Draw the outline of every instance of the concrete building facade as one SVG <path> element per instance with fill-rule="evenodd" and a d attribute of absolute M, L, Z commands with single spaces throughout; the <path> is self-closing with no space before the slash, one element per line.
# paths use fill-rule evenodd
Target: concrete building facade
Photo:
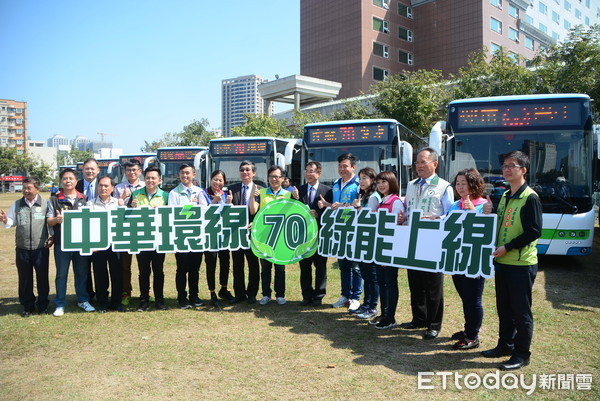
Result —
<path fill-rule="evenodd" d="M 28 136 L 27 121 L 27 102 L 18 101 L 6 99 L 0 99 L 0 146 L 7 147 L 12 147 L 17 149 L 18 154 L 24 154 L 27 150 L 27 140 Z"/>
<path fill-rule="evenodd" d="M 237 126 L 243 125 L 246 121 L 245 114 L 261 115 L 264 114 L 272 114 L 273 109 L 268 110 L 265 102 L 258 92 L 258 85 L 267 81 L 261 77 L 256 75 L 248 75 L 235 78 L 222 80 L 222 133 L 224 137 L 228 137 L 232 135 L 232 129 Z"/>
<path fill-rule="evenodd" d="M 540 50 L 566 38 L 567 26 L 571 28 L 578 24 L 590 26 L 599 21 L 598 1 L 588 0 L 363 0 L 333 0 L 326 2 L 315 0 L 301 0 L 301 74 L 342 83 L 340 99 L 367 93 L 372 85 L 392 74 L 419 69 L 436 69 L 448 74 L 458 72 L 459 68 L 467 64 L 469 55 L 486 47 L 491 53 L 502 47 L 512 56 L 531 60 Z M 541 29 L 546 23 L 550 25 L 545 31 Z M 541 8 L 546 14 L 538 13 Z M 551 24 L 543 17 L 550 18 Z"/>

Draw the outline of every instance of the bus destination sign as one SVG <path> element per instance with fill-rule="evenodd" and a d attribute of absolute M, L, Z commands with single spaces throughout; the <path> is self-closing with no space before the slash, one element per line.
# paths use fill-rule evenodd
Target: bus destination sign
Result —
<path fill-rule="evenodd" d="M 362 142 L 387 142 L 388 136 L 389 124 L 359 124 L 357 125 L 349 125 L 314 127 L 309 127 L 305 129 L 305 138 L 308 143 L 317 144 L 328 144 L 353 143 L 358 144 Z"/>
<path fill-rule="evenodd" d="M 265 155 L 267 152 L 267 141 L 241 141 L 239 142 L 215 142 L 211 143 L 211 154 L 214 156 L 227 156 L 250 155 Z"/>
<path fill-rule="evenodd" d="M 202 149 L 172 149 L 160 150 L 160 148 L 157 152 L 157 158 L 161 161 L 193 161 L 195 157 Z"/>

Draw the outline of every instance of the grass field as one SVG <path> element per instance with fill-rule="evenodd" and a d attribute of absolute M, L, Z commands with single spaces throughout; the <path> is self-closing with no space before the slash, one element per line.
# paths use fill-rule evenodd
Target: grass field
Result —
<path fill-rule="evenodd" d="M 17 296 L 17 275 L 14 263 L 14 230 L 0 229 L 0 400 L 168 400 L 172 399 L 225 400 L 340 400 L 431 400 L 477 399 L 488 400 L 519 400 L 529 398 L 524 389 L 457 389 L 453 380 L 443 390 L 441 376 L 432 379 L 433 390 L 417 390 L 418 372 L 451 372 L 461 374 L 495 374 L 498 361 L 481 358 L 478 351 L 495 346 L 497 329 L 493 280 L 487 280 L 484 296 L 485 315 L 480 349 L 464 352 L 452 351 L 449 336 L 462 327 L 462 308 L 450 278 L 446 278 L 444 327 L 439 338 L 428 342 L 421 339 L 421 331 L 393 329 L 380 331 L 338 309 L 328 307 L 339 295 L 339 271 L 330 263 L 327 304 L 318 308 L 300 306 L 299 270 L 297 265 L 287 266 L 287 305 L 279 306 L 273 302 L 266 306 L 243 304 L 221 308 L 203 307 L 196 310 L 180 310 L 176 308 L 174 255 L 167 255 L 165 293 L 170 311 L 135 312 L 136 299 L 127 313 L 86 313 L 77 309 L 72 280 L 69 284 L 67 313 L 61 319 L 48 315 L 22 318 Z M 597 262 L 600 246 L 596 229 L 595 256 L 581 258 L 543 257 L 534 289 L 535 329 L 531 365 L 517 371 L 529 385 L 534 375 L 539 383 L 542 374 L 592 374 L 592 390 L 561 390 L 556 382 L 553 390 L 536 388 L 533 396 L 537 399 L 600 400 L 599 386 L 600 358 L 597 341 L 600 324 L 600 270 Z M 400 272 L 400 300 L 396 317 L 398 321 L 410 320 L 409 295 L 405 272 Z M 6 210 L 18 195 L 0 194 L 0 208 Z M 201 297 L 208 296 L 202 264 L 201 275 Z M 50 263 L 51 301 L 54 295 L 54 264 Z M 134 287 L 137 287 L 137 269 L 134 265 Z"/>

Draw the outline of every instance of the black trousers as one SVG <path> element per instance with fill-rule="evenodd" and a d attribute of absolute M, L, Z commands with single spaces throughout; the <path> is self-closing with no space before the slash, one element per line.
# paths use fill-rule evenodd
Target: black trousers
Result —
<path fill-rule="evenodd" d="M 49 268 L 49 248 L 42 248 L 31 250 L 16 248 L 16 264 L 18 275 L 19 286 L 18 291 L 20 304 L 24 307 L 25 311 L 31 312 L 35 311 L 36 304 L 39 312 L 46 311 L 48 306 L 49 284 L 48 272 Z M 35 269 L 36 281 L 38 293 L 37 304 L 33 289 L 33 273 Z"/>
<path fill-rule="evenodd" d="M 256 298 L 259 289 L 260 277 L 259 259 L 252 251 L 251 249 L 240 249 L 232 252 L 233 274 L 233 288 L 236 297 L 241 299 L 245 297 L 250 298 Z M 245 257 L 248 267 L 248 285 L 245 284 L 244 263 L 244 259 Z"/>
<path fill-rule="evenodd" d="M 140 302 L 149 302 L 150 280 L 150 275 L 153 274 L 153 288 L 155 299 L 157 303 L 164 303 L 164 266 L 165 254 L 154 251 L 143 251 L 137 254 L 137 259 L 139 270 Z"/>
<path fill-rule="evenodd" d="M 434 273 L 415 270 L 407 269 L 408 280 L 410 292 L 412 316 L 412 322 L 420 326 L 422 325 L 431 330 L 441 330 L 444 307 L 443 293 L 444 273 Z"/>
<path fill-rule="evenodd" d="M 96 298 L 101 309 L 107 309 L 109 305 L 109 301 L 108 297 L 109 293 L 108 289 L 110 283 L 111 291 L 110 307 L 116 309 L 122 301 L 122 271 L 120 259 L 120 253 L 115 252 L 110 249 L 105 250 L 94 252 L 91 257 L 93 268 L 94 279 L 96 286 Z"/>
<path fill-rule="evenodd" d="M 220 265 L 219 276 L 219 283 L 221 286 L 226 288 L 228 284 L 229 273 L 230 269 L 230 250 L 221 250 L 217 252 L 205 252 L 206 275 L 208 288 L 211 292 L 215 290 L 216 286 L 216 271 L 217 257 Z"/>
<path fill-rule="evenodd" d="M 319 298 L 323 298 L 326 294 L 327 276 L 327 258 L 316 253 L 314 255 L 308 258 L 300 260 L 300 281 L 302 296 L 304 300 L 311 300 Z M 313 285 L 313 281 L 312 268 L 313 264 L 315 268 L 314 283 L 314 288 Z"/>
<path fill-rule="evenodd" d="M 530 357 L 530 347 L 533 335 L 534 323 L 531 307 L 532 303 L 532 289 L 537 273 L 538 265 L 524 266 L 505 265 L 494 261 L 495 269 L 495 281 L 496 303 L 499 320 L 499 346 L 513 348 L 513 355 L 525 359 Z"/>
<path fill-rule="evenodd" d="M 204 252 L 187 252 L 185 253 L 175 253 L 176 263 L 177 267 L 176 270 L 175 280 L 178 302 L 182 303 L 186 302 L 188 298 L 188 294 L 186 291 L 186 283 L 189 289 L 189 296 L 190 302 L 198 299 L 199 291 L 199 272 Z"/>

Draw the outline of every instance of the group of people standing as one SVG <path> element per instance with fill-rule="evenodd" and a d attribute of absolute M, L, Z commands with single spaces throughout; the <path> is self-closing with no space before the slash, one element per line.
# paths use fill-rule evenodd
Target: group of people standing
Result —
<path fill-rule="evenodd" d="M 183 164 L 180 168 L 180 184 L 168 193 L 160 190 L 161 172 L 157 167 L 147 167 L 142 181 L 140 163 L 133 159 L 124 165 L 127 181 L 116 185 L 110 177 L 97 177 L 99 169 L 94 158 L 84 163 L 84 179 L 78 182 L 75 170 L 65 169 L 60 175 L 62 189 L 47 202 L 39 194 L 39 181 L 28 177 L 23 183 L 23 198 L 14 203 L 8 213 L 0 211 L 0 219 L 6 227 L 17 226 L 16 261 L 19 277 L 19 299 L 24 308 L 23 316 L 29 316 L 37 308 L 40 313 L 48 313 L 48 248 L 55 244 L 56 278 L 55 317 L 65 313 L 67 273 L 72 260 L 78 306 L 89 312 L 96 310 L 89 302 L 94 295 L 90 272 L 93 265 L 98 311 L 103 312 L 112 309 L 123 312 L 131 297 L 131 255 L 109 249 L 86 257 L 76 252 L 62 251 L 60 246 L 61 212 L 87 206 L 96 209 L 114 209 L 120 206 L 132 207 L 195 204 L 230 204 L 248 206 L 250 222 L 259 209 L 274 200 L 292 198 L 306 204 L 318 223 L 325 208 L 351 207 L 376 211 L 382 208 L 397 216 L 397 224 L 409 224 L 411 210 L 422 210 L 424 219 L 442 219 L 453 210 L 481 213 L 493 213 L 491 200 L 484 198 L 485 182 L 475 168 L 461 170 L 451 184 L 437 175 L 438 156 L 435 150 L 426 147 L 418 153 L 415 165 L 418 178 L 408 183 L 405 199 L 400 199 L 400 189 L 395 175 L 388 171 L 377 173 L 367 166 L 355 174 L 357 159 L 349 152 L 338 157 L 339 179 L 330 187 L 319 182 L 323 166 L 317 161 L 308 162 L 304 171 L 305 184 L 298 187 L 283 188 L 285 172 L 276 165 L 268 169 L 268 184 L 265 189 L 252 181 L 257 169 L 251 161 L 243 161 L 239 168 L 241 182 L 228 187 L 225 172 L 218 170 L 212 173 L 209 186 L 206 190 L 194 184 L 195 172 L 193 165 Z M 531 291 L 537 271 L 536 239 L 541 235 L 541 205 L 538 197 L 525 181 L 529 161 L 527 156 L 518 150 L 505 155 L 502 166 L 503 176 L 510 185 L 498 204 L 497 248 L 494 253 L 497 310 L 499 317 L 499 340 L 495 348 L 482 352 L 483 356 L 493 358 L 510 355 L 510 359 L 499 367 L 508 370 L 517 369 L 529 363 L 533 324 Z M 202 252 L 180 252 L 175 254 L 177 267 L 175 280 L 179 308 L 184 309 L 205 305 L 199 297 L 199 270 L 204 257 L 211 305 L 219 306 L 219 298 L 233 304 L 245 301 L 251 304 L 256 302 L 260 283 L 263 289 L 259 305 L 269 304 L 273 294 L 271 287 L 273 265 L 270 261 L 257 258 L 249 248 L 234 251 Z M 398 268 L 338 259 L 342 293 L 332 307 L 343 308 L 381 330 L 396 327 L 396 312 L 399 297 Z M 429 340 L 437 338 L 441 330 L 444 310 L 444 274 L 407 269 L 412 317 L 398 326 L 404 329 L 424 329 L 423 338 Z M 454 275 L 452 279 L 463 304 L 465 323 L 463 328 L 452 335 L 454 349 L 466 350 L 480 346 L 478 335 L 483 319 L 482 297 L 485 279 Z M 164 297 L 164 254 L 153 251 L 142 251 L 138 255 L 140 297 L 138 311 L 149 310 L 151 289 L 154 294 L 156 309 L 167 309 Z M 301 306 L 318 306 L 322 304 L 327 284 L 327 258 L 316 254 L 300 261 Z M 285 266 L 274 264 L 274 298 L 279 305 L 285 304 Z M 228 278 L 231 264 L 233 268 L 233 295 L 228 289 Z M 36 272 L 38 293 L 37 304 L 33 291 L 33 268 Z M 216 285 L 217 260 L 220 264 L 219 289 Z M 244 263 L 248 266 L 248 279 L 246 284 Z"/>

